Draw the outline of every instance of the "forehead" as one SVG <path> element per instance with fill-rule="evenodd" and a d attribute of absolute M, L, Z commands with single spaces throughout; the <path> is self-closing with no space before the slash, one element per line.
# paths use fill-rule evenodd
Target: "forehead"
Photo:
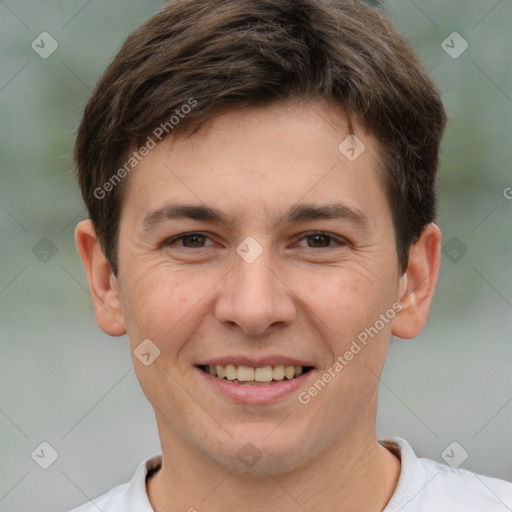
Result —
<path fill-rule="evenodd" d="M 224 113 L 208 120 L 192 135 L 167 138 L 150 151 L 130 175 L 123 203 L 124 214 L 141 224 L 153 213 L 155 219 L 168 202 L 211 206 L 209 214 L 222 217 L 221 211 L 225 211 L 224 220 L 235 222 L 266 217 L 271 223 L 283 217 L 285 210 L 293 217 L 290 207 L 299 204 L 341 203 L 354 211 L 372 210 L 387 209 L 384 191 L 379 176 L 381 172 L 377 144 L 374 138 L 358 129 L 356 140 L 350 136 L 342 110 L 334 112 L 332 107 L 321 101 L 306 103 L 279 103 L 264 107 L 241 109 Z"/>

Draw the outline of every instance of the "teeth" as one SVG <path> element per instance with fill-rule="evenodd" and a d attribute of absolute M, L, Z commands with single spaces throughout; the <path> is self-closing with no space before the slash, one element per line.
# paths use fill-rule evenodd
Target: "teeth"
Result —
<path fill-rule="evenodd" d="M 255 368 L 242 365 L 238 366 L 230 364 L 226 365 L 219 365 L 205 366 L 206 372 L 214 376 L 232 381 L 236 380 L 242 382 L 263 382 L 280 381 L 285 378 L 289 380 L 302 374 L 304 370 L 303 366 L 283 365 L 268 366 Z"/>
<path fill-rule="evenodd" d="M 255 369 L 251 367 L 240 365 L 239 367 L 238 365 L 237 376 L 237 380 L 245 382 L 255 380 Z"/>
<path fill-rule="evenodd" d="M 256 368 L 254 372 L 254 380 L 260 382 L 269 382 L 273 380 L 273 369 L 271 366 L 268 366 L 264 367 Z"/>
<path fill-rule="evenodd" d="M 284 365 L 277 365 L 273 367 L 273 379 L 276 380 L 283 380 L 285 375 L 285 369 Z"/>
<path fill-rule="evenodd" d="M 225 366 L 225 376 L 227 380 L 235 380 L 237 377 L 237 369 L 234 365 L 230 365 L 230 364 Z M 223 365 L 218 365 L 221 366 Z"/>
<path fill-rule="evenodd" d="M 217 376 L 221 378 L 224 378 L 226 375 L 225 369 L 223 365 L 216 365 Z"/>
<path fill-rule="evenodd" d="M 285 369 L 285 376 L 287 379 L 291 379 L 294 377 L 295 371 L 295 367 L 293 366 L 286 366 Z"/>

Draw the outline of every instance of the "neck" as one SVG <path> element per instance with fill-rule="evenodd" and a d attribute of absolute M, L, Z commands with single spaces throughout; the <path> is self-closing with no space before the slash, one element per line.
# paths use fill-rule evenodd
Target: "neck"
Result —
<path fill-rule="evenodd" d="M 163 456 L 161 469 L 148 482 L 148 496 L 155 512 L 172 512 L 180 510 L 207 510 L 211 512 L 223 512 L 235 509 L 257 512 L 275 511 L 290 512 L 300 510 L 330 510 L 382 512 L 395 490 L 400 473 L 400 459 L 379 444 L 374 431 L 364 437 L 359 433 L 347 436 L 303 467 L 286 473 L 255 476 L 230 472 L 213 461 L 193 452 L 177 438 L 162 443 Z"/>

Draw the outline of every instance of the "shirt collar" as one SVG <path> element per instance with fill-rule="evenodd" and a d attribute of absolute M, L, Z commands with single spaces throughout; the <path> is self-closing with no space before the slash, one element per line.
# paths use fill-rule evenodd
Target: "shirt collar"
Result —
<path fill-rule="evenodd" d="M 162 459 L 162 453 L 158 453 L 147 458 L 140 463 L 128 487 L 125 498 L 124 508 L 125 512 L 154 512 L 148 497 L 146 485 L 146 478 L 149 471 L 160 466 Z"/>
<path fill-rule="evenodd" d="M 422 490 L 425 485 L 426 471 L 424 466 L 414 452 L 410 444 L 403 438 L 392 436 L 394 437 L 384 437 L 378 439 L 378 443 L 396 454 L 401 459 L 401 469 L 398 484 L 391 498 L 383 511 L 384 512 L 397 512 L 403 510 L 406 505 Z"/>
<path fill-rule="evenodd" d="M 393 512 L 401 510 L 411 499 L 410 497 L 420 492 L 425 483 L 425 469 L 409 444 L 405 439 L 398 437 L 383 437 L 378 439 L 378 443 L 396 454 L 401 459 L 401 470 L 397 486 L 391 498 L 383 512 Z M 160 452 L 145 459 L 139 464 L 126 492 L 124 506 L 125 512 L 154 512 L 147 493 L 146 478 L 149 472 L 161 466 L 162 456 Z"/>

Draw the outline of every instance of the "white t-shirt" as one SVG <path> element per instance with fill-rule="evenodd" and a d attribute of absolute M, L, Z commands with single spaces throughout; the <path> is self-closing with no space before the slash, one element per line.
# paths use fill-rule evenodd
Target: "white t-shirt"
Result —
<path fill-rule="evenodd" d="M 503 480 L 480 475 L 463 469 L 453 469 L 449 466 L 424 458 L 418 458 L 407 441 L 399 437 L 379 438 L 379 443 L 394 452 L 401 460 L 401 471 L 398 484 L 393 495 L 383 512 L 510 512 L 512 508 L 512 484 Z M 146 475 L 152 470 L 159 467 L 161 460 L 161 453 L 145 460 L 139 465 L 131 482 L 120 485 L 98 498 L 70 511 L 76 512 L 154 512 L 146 492 Z"/>

